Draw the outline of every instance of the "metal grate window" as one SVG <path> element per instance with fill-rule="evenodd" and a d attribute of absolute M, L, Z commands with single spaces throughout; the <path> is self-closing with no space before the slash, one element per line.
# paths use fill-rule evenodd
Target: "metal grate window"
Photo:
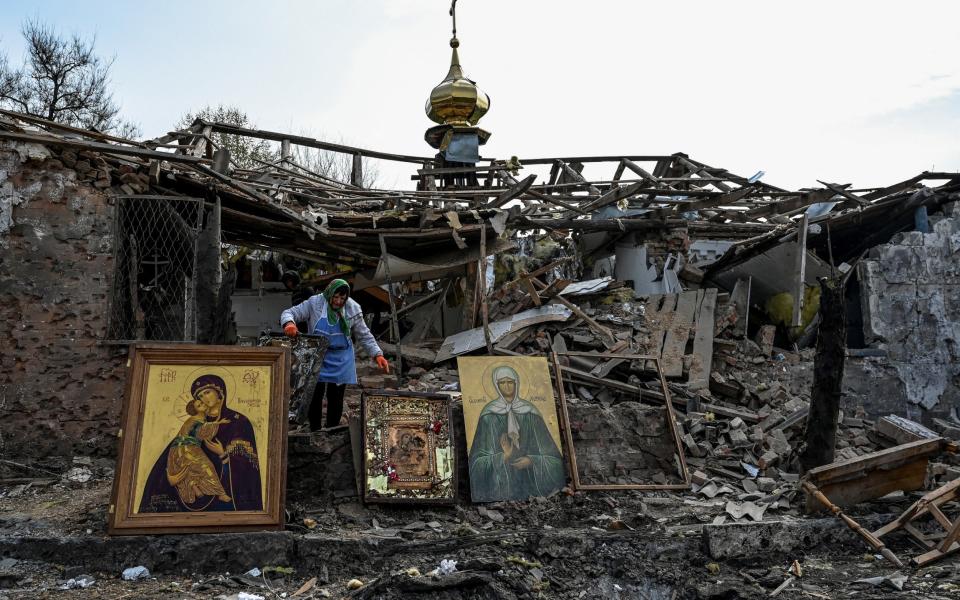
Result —
<path fill-rule="evenodd" d="M 197 333 L 196 320 L 196 280 L 197 244 L 202 220 L 203 200 L 192 198 L 153 196 L 121 196 L 116 200 L 114 233 L 115 263 L 107 339 L 114 342 L 127 342 L 148 340 L 165 341 L 195 341 Z"/>

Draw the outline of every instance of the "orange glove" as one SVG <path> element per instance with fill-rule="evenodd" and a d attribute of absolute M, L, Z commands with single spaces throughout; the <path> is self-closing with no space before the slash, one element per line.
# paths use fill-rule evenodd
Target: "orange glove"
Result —
<path fill-rule="evenodd" d="M 298 333 L 298 328 L 294 322 L 289 322 L 283 326 L 284 332 L 287 336 L 292 338 L 297 337 Z"/>
<path fill-rule="evenodd" d="M 389 364 L 383 355 L 378 355 L 375 359 L 378 366 L 384 373 L 389 374 Z"/>

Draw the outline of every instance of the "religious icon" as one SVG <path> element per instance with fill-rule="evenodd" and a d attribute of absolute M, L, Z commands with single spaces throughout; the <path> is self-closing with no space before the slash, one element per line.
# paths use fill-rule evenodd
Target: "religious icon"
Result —
<path fill-rule="evenodd" d="M 362 410 L 363 416 L 364 472 L 363 493 L 366 502 L 450 503 L 456 499 L 456 486 L 455 451 L 450 423 L 449 397 L 443 395 L 377 390 L 364 393 Z"/>
<path fill-rule="evenodd" d="M 283 348 L 256 348 L 168 345 L 145 345 L 132 348 L 130 378 L 121 434 L 121 448 L 110 514 L 110 533 L 115 534 L 158 532 L 213 531 L 281 528 L 285 468 L 289 351 Z"/>
<path fill-rule="evenodd" d="M 252 424 L 245 415 L 227 406 L 228 388 L 223 377 L 207 372 L 193 378 L 189 396 L 183 394 L 180 400 L 186 399 L 185 409 L 188 415 L 176 435 L 157 460 L 147 479 L 139 507 L 140 513 L 159 512 L 262 510 L 262 484 L 255 433 Z"/>
<path fill-rule="evenodd" d="M 507 500 L 523 500 L 536 496 L 547 496 L 563 488 L 566 481 L 566 472 L 562 455 L 556 406 L 546 360 L 540 357 L 459 357 L 458 364 L 463 399 L 464 421 L 466 425 L 471 495 L 474 502 L 489 502 Z"/>

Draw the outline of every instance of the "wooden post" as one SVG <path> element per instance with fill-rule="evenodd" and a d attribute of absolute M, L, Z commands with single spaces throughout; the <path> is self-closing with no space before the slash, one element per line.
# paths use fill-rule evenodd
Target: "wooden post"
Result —
<path fill-rule="evenodd" d="M 477 288 L 477 263 L 470 261 L 464 265 L 465 273 L 462 278 L 463 288 L 462 325 L 464 330 L 476 328 L 478 303 Z"/>
<path fill-rule="evenodd" d="M 792 325 L 796 328 L 802 324 L 802 318 L 801 314 L 803 307 L 803 301 L 805 290 L 805 273 L 808 219 L 808 214 L 803 214 L 797 234 L 797 248 L 796 267 L 795 272 L 798 279 L 794 293 L 793 318 Z"/>
<path fill-rule="evenodd" d="M 213 131 L 212 126 L 205 126 L 198 138 L 193 155 L 199 157 L 212 158 L 213 150 L 211 145 L 209 142 Z"/>
<path fill-rule="evenodd" d="M 480 293 L 480 297 L 483 331 L 488 354 L 493 356 L 493 348 L 489 326 L 489 320 L 487 298 L 486 275 L 487 268 L 486 251 L 486 224 L 481 220 L 480 239 L 480 255 L 478 263 L 478 288 Z"/>
<path fill-rule="evenodd" d="M 400 338 L 396 307 L 394 297 L 389 265 L 387 250 L 384 236 L 381 233 L 378 237 L 381 251 L 381 261 L 383 261 L 386 277 L 386 281 L 388 289 L 388 295 L 391 313 L 391 328 L 396 344 L 396 372 L 399 386 L 402 380 L 402 347 Z"/>
<path fill-rule="evenodd" d="M 351 184 L 356 187 L 361 188 L 363 187 L 363 175 L 362 154 L 357 153 L 353 154 L 352 161 Z"/>
<path fill-rule="evenodd" d="M 291 154 L 290 145 L 290 139 L 285 139 L 281 141 L 281 159 L 280 168 L 289 168 L 290 154 Z M 287 192 L 280 192 L 280 201 L 285 204 L 289 197 Z"/>
<path fill-rule="evenodd" d="M 844 302 L 845 278 L 825 279 L 820 284 L 821 291 L 819 312 L 820 317 L 814 367 L 814 373 L 809 414 L 805 434 L 806 446 L 799 458 L 803 472 L 834 462 L 837 426 L 846 348 L 846 318 Z"/>

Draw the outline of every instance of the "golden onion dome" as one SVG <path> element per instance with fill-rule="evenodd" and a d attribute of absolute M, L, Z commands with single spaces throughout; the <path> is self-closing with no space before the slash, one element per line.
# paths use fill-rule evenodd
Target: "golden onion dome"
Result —
<path fill-rule="evenodd" d="M 465 77 L 460 64 L 458 52 L 459 41 L 454 36 L 450 42 L 452 53 L 450 68 L 444 80 L 434 87 L 426 103 L 425 110 L 428 117 L 435 122 L 442 125 L 475 126 L 489 109 L 490 105 L 489 96 L 478 88 L 475 82 Z"/>

